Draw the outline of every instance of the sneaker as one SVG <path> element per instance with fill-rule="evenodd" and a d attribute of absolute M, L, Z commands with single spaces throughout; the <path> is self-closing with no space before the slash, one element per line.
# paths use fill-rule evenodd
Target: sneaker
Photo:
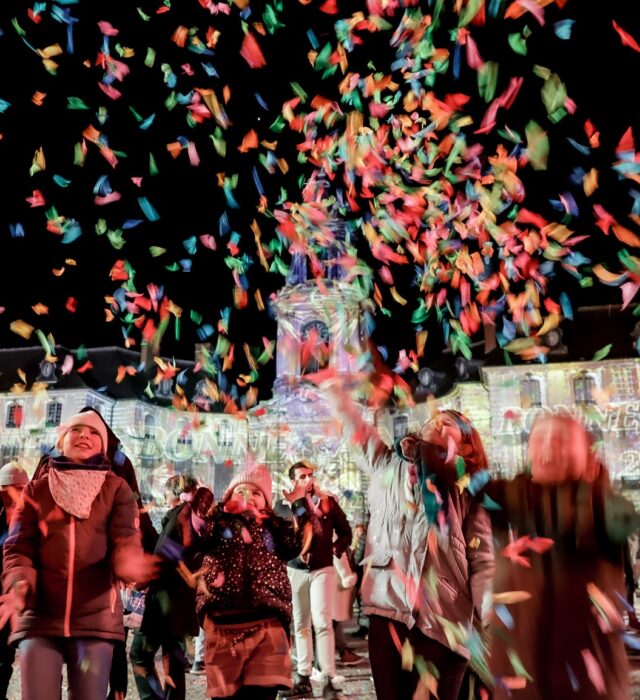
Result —
<path fill-rule="evenodd" d="M 206 671 L 205 668 L 204 663 L 199 661 L 195 661 L 191 667 L 190 674 L 197 675 L 205 675 Z"/>
<path fill-rule="evenodd" d="M 313 697 L 313 691 L 309 676 L 300 675 L 296 673 L 293 686 L 291 689 L 280 691 L 278 696 L 281 698 L 292 698 Z"/>
<path fill-rule="evenodd" d="M 366 662 L 365 658 L 347 648 L 340 652 L 339 656 L 340 664 L 348 666 L 353 666 L 361 664 Z"/>
<path fill-rule="evenodd" d="M 333 684 L 332 679 L 327 679 L 325 686 L 324 684 L 323 692 L 322 696 L 324 700 L 343 700 L 344 697 L 340 689 Z"/>

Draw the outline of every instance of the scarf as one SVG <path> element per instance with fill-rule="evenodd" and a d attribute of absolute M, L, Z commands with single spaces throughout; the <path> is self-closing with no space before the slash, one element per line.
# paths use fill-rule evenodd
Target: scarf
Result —
<path fill-rule="evenodd" d="M 80 464 L 75 464 L 67 461 L 63 458 L 52 460 L 48 472 L 49 487 L 55 503 L 64 511 L 82 520 L 89 518 L 93 502 L 102 488 L 107 474 L 110 470 L 108 461 L 102 455 Z"/>

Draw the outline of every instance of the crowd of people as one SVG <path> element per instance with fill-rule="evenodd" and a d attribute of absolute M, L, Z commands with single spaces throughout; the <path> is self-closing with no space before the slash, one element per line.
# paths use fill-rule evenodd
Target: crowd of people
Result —
<path fill-rule="evenodd" d="M 634 506 L 614 491 L 585 425 L 569 415 L 544 415 L 533 424 L 529 440 L 529 471 L 509 480 L 492 478 L 480 435 L 466 416 L 451 409 L 437 411 L 420 428 L 389 447 L 340 387 L 325 386 L 341 426 L 361 450 L 370 480 L 367 523 L 350 523 L 336 495 L 323 490 L 315 465 L 300 460 L 289 467 L 290 487 L 275 495 L 268 467 L 250 461 L 232 479 L 224 493 L 219 495 L 187 473 L 170 476 L 165 487 L 166 512 L 157 533 L 139 496 L 136 474 L 110 427 L 95 409 L 86 409 L 64 421 L 54 451 L 42 459 L 31 479 L 17 461 L 0 468 L 0 545 L 3 593 L 0 599 L 0 700 L 5 698 L 17 654 L 23 700 L 60 700 L 65 665 L 69 697 L 76 700 L 125 700 L 130 663 L 139 700 L 185 700 L 187 669 L 206 675 L 207 697 L 265 700 L 312 697 L 312 673 L 320 674 L 323 698 L 342 698 L 335 664 L 365 664 L 349 646 L 343 625 L 355 619 L 357 635 L 366 636 L 376 696 L 385 700 L 521 699 L 630 698 L 630 680 L 623 640 L 626 616 L 635 619 L 625 573 L 627 542 L 640 526 Z M 187 658 L 187 639 L 196 640 L 194 661 Z M 158 674 L 156 656 L 161 652 L 163 673 Z"/>

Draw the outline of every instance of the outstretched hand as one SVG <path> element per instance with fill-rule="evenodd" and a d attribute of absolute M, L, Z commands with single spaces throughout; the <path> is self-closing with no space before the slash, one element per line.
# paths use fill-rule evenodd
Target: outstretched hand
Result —
<path fill-rule="evenodd" d="M 129 583 L 133 583 L 140 588 L 144 587 L 151 581 L 158 577 L 160 573 L 162 559 L 159 555 L 145 553 L 133 547 L 124 547 L 118 552 L 114 564 L 114 570 L 117 577 L 122 580 Z"/>
<path fill-rule="evenodd" d="M 28 590 L 28 585 L 26 581 L 17 581 L 8 593 L 0 596 L 0 629 L 3 629 L 9 621 L 12 631 L 16 629 L 20 615 L 24 610 L 26 606 L 26 598 Z"/>

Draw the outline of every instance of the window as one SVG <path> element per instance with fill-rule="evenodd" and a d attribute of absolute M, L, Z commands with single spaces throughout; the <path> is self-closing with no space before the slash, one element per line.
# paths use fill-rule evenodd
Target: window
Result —
<path fill-rule="evenodd" d="M 62 402 L 55 400 L 51 400 L 53 401 L 48 402 L 46 410 L 45 427 L 51 428 L 59 426 L 61 421 L 62 407 Z"/>
<path fill-rule="evenodd" d="M 189 421 L 182 421 L 180 425 L 180 430 L 177 439 L 176 443 L 178 447 L 178 450 L 180 450 L 180 446 L 186 446 L 190 447 L 192 444 L 192 440 L 191 425 Z"/>
<path fill-rule="evenodd" d="M 22 424 L 23 418 L 23 408 L 21 404 L 17 403 L 13 403 L 9 405 L 7 412 L 5 426 L 7 428 L 20 428 Z"/>
<path fill-rule="evenodd" d="M 55 383 L 57 379 L 56 374 L 56 365 L 55 363 L 45 359 L 39 364 L 40 374 L 37 380 L 42 381 L 49 383 Z"/>
<path fill-rule="evenodd" d="M 576 404 L 590 404 L 594 403 L 593 393 L 595 386 L 595 382 L 594 377 L 584 372 L 577 375 L 573 378 L 573 388 L 574 400 Z"/>
<path fill-rule="evenodd" d="M 21 450 L 20 451 L 20 446 L 17 442 L 4 444 L 0 449 L 0 459 L 2 460 L 2 464 L 6 464 L 8 462 L 19 458 Z"/>
<path fill-rule="evenodd" d="M 302 343 L 301 370 L 301 375 L 314 373 L 326 367 L 329 361 L 330 355 L 330 334 L 327 325 L 321 321 L 316 319 L 308 322 L 302 326 L 300 334 Z"/>
<path fill-rule="evenodd" d="M 218 425 L 216 429 L 216 437 L 219 447 L 231 447 L 233 440 L 233 429 L 229 421 L 223 420 Z"/>
<path fill-rule="evenodd" d="M 520 385 L 520 397 L 521 407 L 524 408 L 541 407 L 542 403 L 541 398 L 541 383 L 539 379 L 532 376 L 531 373 L 527 373 L 522 379 Z"/>
<path fill-rule="evenodd" d="M 144 419 L 144 439 L 155 439 L 156 437 L 155 416 L 152 414 L 147 414 Z"/>
<path fill-rule="evenodd" d="M 406 436 L 408 431 L 408 425 L 409 423 L 408 418 L 405 414 L 401 414 L 393 417 L 393 434 L 394 442 Z"/>

